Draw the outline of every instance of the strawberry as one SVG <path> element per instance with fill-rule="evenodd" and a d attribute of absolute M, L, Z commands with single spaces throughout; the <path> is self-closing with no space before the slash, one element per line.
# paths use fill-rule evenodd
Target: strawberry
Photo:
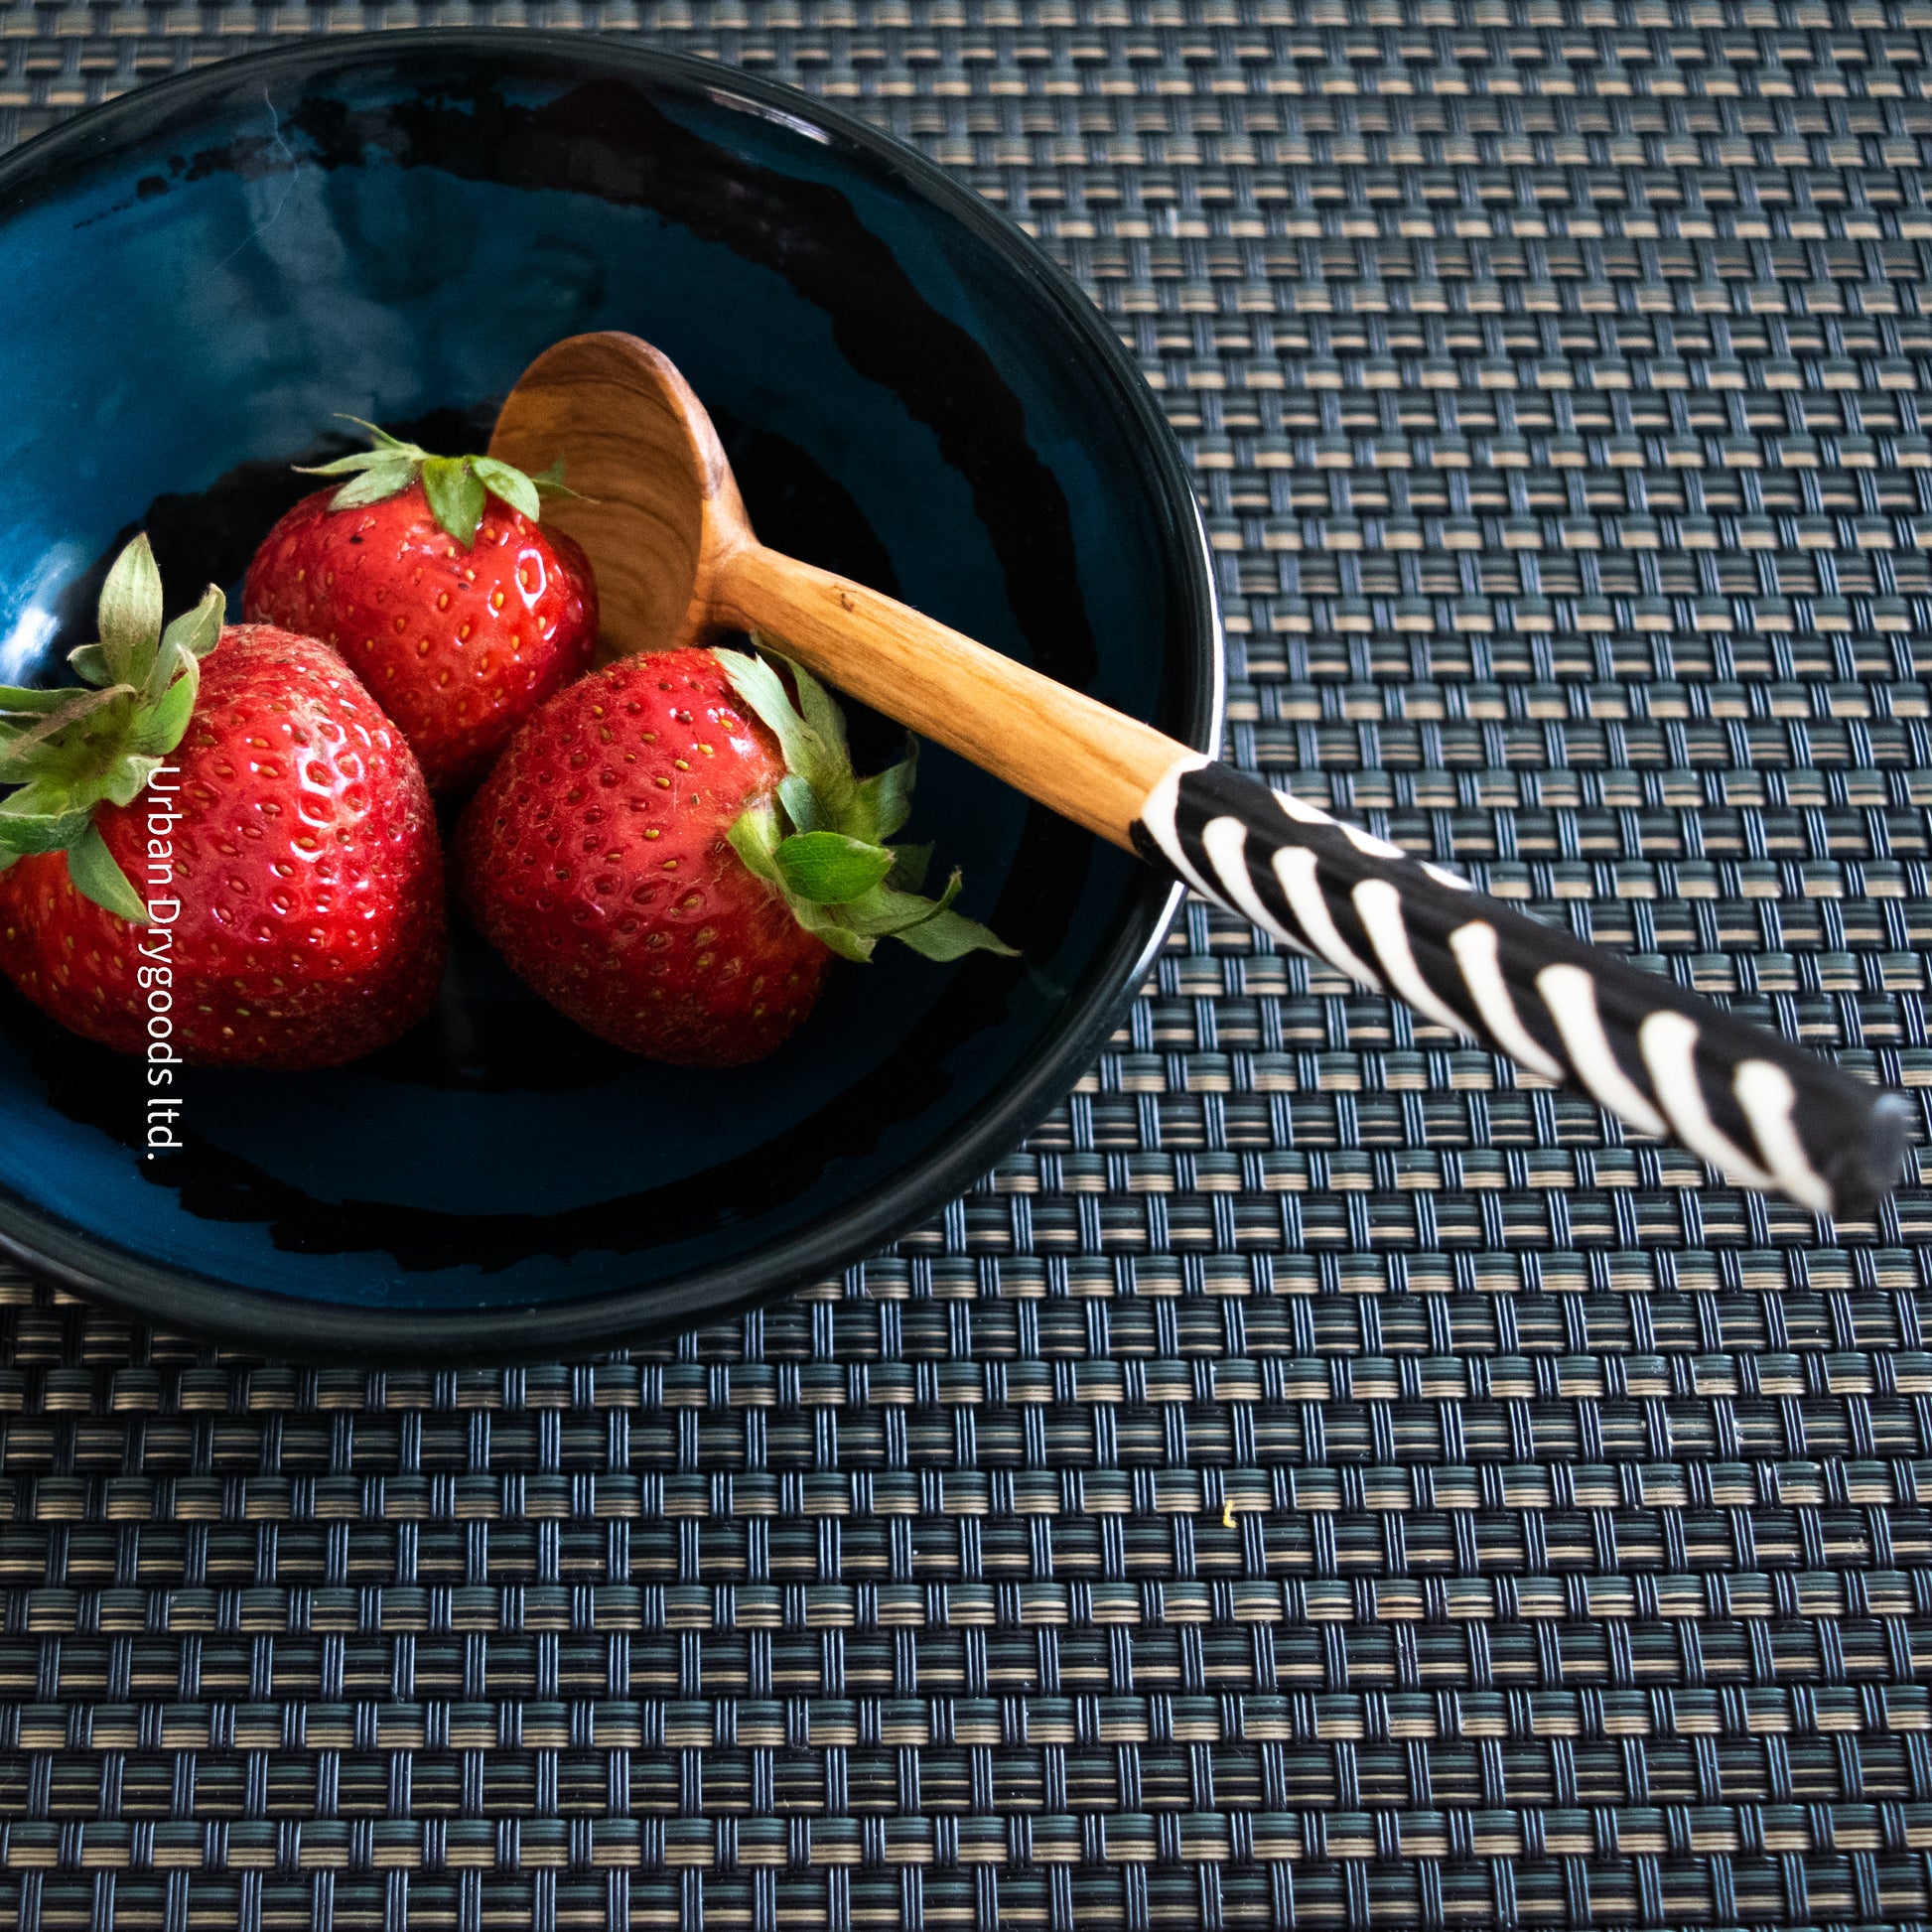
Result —
<path fill-rule="evenodd" d="M 338 651 L 403 731 L 438 795 L 463 790 L 482 777 L 521 723 L 551 695 L 589 669 L 598 643 L 598 602 L 590 561 L 569 536 L 540 527 L 540 493 L 562 487 L 560 473 L 534 478 L 490 458 L 440 458 L 372 429 L 376 446 L 306 474 L 354 474 L 342 486 L 307 496 L 277 522 L 255 555 L 244 586 L 244 618 L 320 637 Z"/>
<path fill-rule="evenodd" d="M 336 656 L 314 639 L 263 626 L 223 627 L 223 595 L 211 586 L 198 609 L 162 629 L 162 585 L 145 535 L 117 558 L 99 600 L 99 639 L 71 654 L 84 689 L 0 689 L 0 782 L 18 785 L 0 803 L 0 966 L 23 994 L 67 1028 L 121 1052 L 193 1062 L 294 1069 L 339 1065 L 386 1044 L 427 1013 L 441 982 L 445 945 L 441 851 L 426 783 L 401 735 Z"/>
<path fill-rule="evenodd" d="M 768 663 L 742 653 L 690 648 L 624 659 L 565 690 L 525 726 L 469 806 L 457 835 L 458 884 L 480 927 L 530 986 L 590 1032 L 631 1052 L 679 1064 L 723 1066 L 757 1059 L 776 1048 L 810 1013 L 835 955 L 865 961 L 889 934 L 937 961 L 978 949 L 1010 952 L 989 930 L 949 909 L 961 883 L 956 872 L 938 901 L 917 897 L 929 850 L 885 845 L 908 816 L 914 758 L 863 782 L 854 778 L 839 711 L 819 685 L 796 668 L 797 707 Z"/>

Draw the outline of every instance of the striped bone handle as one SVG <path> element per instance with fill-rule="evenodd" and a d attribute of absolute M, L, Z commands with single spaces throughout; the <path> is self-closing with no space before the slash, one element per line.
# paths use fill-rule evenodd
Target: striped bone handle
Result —
<path fill-rule="evenodd" d="M 1868 1210 L 1896 1181 L 1911 1119 L 1903 1097 L 1874 1090 L 1828 1063 L 1602 949 L 1541 924 L 1472 890 L 1454 875 L 1215 761 L 1190 756 L 1175 761 L 1145 800 L 1133 833 L 1141 854 L 1299 950 L 1317 956 L 1365 988 L 1394 995 L 1434 1021 L 1483 1042 L 1537 1073 L 1573 1082 L 1633 1129 L 1674 1139 L 1738 1184 L 1779 1191 L 1820 1214 Z"/>

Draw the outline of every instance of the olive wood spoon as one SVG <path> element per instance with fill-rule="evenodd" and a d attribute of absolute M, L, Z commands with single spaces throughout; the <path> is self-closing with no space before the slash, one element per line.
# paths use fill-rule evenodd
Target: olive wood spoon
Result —
<path fill-rule="evenodd" d="M 1739 1185 L 1777 1190 L 1818 1213 L 1865 1212 L 1896 1180 L 1908 1130 L 1907 1104 L 1607 951 L 1541 924 L 1382 840 L 1277 791 L 859 584 L 768 549 L 756 539 L 727 459 L 704 407 L 667 357 L 634 336 L 605 332 L 562 341 L 531 364 L 500 412 L 489 453 L 534 474 L 562 457 L 575 495 L 552 498 L 544 514 L 585 546 L 597 573 L 606 645 L 623 654 L 707 643 L 726 632 L 760 631 L 820 677 L 1342 972 L 1548 1078 L 1570 1080 L 1631 1128 L 1678 1142 Z"/>

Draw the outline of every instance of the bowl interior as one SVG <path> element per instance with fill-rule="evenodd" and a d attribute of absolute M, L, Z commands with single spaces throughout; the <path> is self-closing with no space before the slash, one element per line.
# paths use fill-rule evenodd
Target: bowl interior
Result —
<path fill-rule="evenodd" d="M 60 681 L 64 651 L 85 638 L 104 563 L 137 527 L 153 536 L 175 608 L 211 578 L 236 592 L 254 543 L 309 483 L 288 467 L 347 449 L 336 412 L 367 417 L 445 449 L 481 448 L 499 400 L 537 350 L 584 329 L 632 330 L 671 354 L 715 415 L 761 537 L 861 579 L 1189 740 L 1213 727 L 1212 624 L 1196 527 L 1151 414 L 1063 286 L 893 151 L 717 71 L 598 46 L 431 38 L 309 48 L 205 73 L 110 108 L 0 175 L 0 681 Z M 528 1310 L 624 1292 L 755 1293 L 929 1207 L 994 1158 L 1075 1075 L 1168 906 L 1158 881 L 952 757 L 927 748 L 911 835 L 966 871 L 963 902 L 1026 954 L 941 968 L 892 948 L 871 968 L 840 967 L 814 1020 L 771 1061 L 720 1074 L 632 1061 L 577 1033 L 465 934 L 436 1016 L 391 1051 L 338 1072 L 297 1077 L 194 1069 L 184 1091 L 187 1152 L 142 1159 L 142 1070 L 71 1038 L 0 989 L 0 1233 L 71 1268 L 165 1289 L 235 1291 L 392 1313 Z M 870 718 L 854 731 L 861 759 L 895 757 L 898 734 Z"/>

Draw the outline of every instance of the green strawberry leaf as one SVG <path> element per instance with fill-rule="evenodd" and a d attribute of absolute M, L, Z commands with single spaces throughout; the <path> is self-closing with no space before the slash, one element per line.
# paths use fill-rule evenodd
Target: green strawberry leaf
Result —
<path fill-rule="evenodd" d="M 858 783 L 859 810 L 868 829 L 859 835 L 872 837 L 882 842 L 889 839 L 904 825 L 910 814 L 912 794 L 916 783 L 918 748 L 917 741 L 908 735 L 906 755 L 900 762 Z"/>
<path fill-rule="evenodd" d="M 173 684 L 181 678 L 192 665 L 199 675 L 199 660 L 183 650 L 178 643 L 165 636 L 146 685 L 140 694 L 145 702 L 154 702 L 165 696 Z"/>
<path fill-rule="evenodd" d="M 778 783 L 779 798 L 795 830 L 801 832 L 831 829 L 829 821 L 813 788 L 801 777 L 789 773 Z"/>
<path fill-rule="evenodd" d="M 21 792 L 0 802 L 0 844 L 18 855 L 39 855 L 68 849 L 90 824 L 90 810 L 40 811 L 20 808 Z"/>
<path fill-rule="evenodd" d="M 875 938 L 851 931 L 830 908 L 795 899 L 787 900 L 799 924 L 820 939 L 833 952 L 856 963 L 869 963 L 876 945 Z"/>
<path fill-rule="evenodd" d="M 314 466 L 292 466 L 298 474 L 323 477 L 356 474 L 399 461 L 396 452 L 389 449 L 378 448 L 347 455 L 325 464 Z"/>
<path fill-rule="evenodd" d="M 930 959 L 945 962 L 975 950 L 988 950 L 1008 957 L 1019 956 L 985 926 L 949 910 L 961 888 L 962 876 L 956 869 L 937 901 L 883 887 L 841 910 L 844 921 L 858 932 L 896 937 Z"/>
<path fill-rule="evenodd" d="M 390 497 L 411 484 L 429 454 L 418 446 L 397 439 L 365 420 L 343 414 L 340 419 L 354 424 L 370 433 L 374 447 L 367 451 L 357 452 L 319 466 L 295 466 L 298 474 L 321 476 L 349 476 L 352 480 L 337 491 L 329 503 L 332 511 L 364 506 Z"/>
<path fill-rule="evenodd" d="M 843 714 L 822 685 L 806 670 L 794 661 L 787 659 L 799 696 L 798 708 L 806 723 L 826 747 L 845 761 L 849 772 L 849 754 Z"/>
<path fill-rule="evenodd" d="M 962 874 L 955 869 L 937 900 L 882 888 L 854 905 L 844 908 L 844 917 L 857 930 L 896 937 L 927 957 L 944 963 L 979 949 L 1010 957 L 1019 956 L 986 927 L 949 909 L 961 890 Z"/>
<path fill-rule="evenodd" d="M 378 450 L 405 455 L 418 460 L 424 459 L 429 454 L 418 446 L 397 438 L 374 423 L 343 412 L 337 412 L 338 420 L 348 422 L 368 432 Z"/>
<path fill-rule="evenodd" d="M 843 717 L 823 687 L 803 667 L 787 659 L 780 659 L 791 672 L 800 697 L 793 714 L 803 721 L 808 743 L 814 748 L 813 762 L 804 774 L 819 799 L 819 807 L 827 823 L 854 836 L 867 836 L 853 820 L 859 787 L 853 772 Z"/>
<path fill-rule="evenodd" d="M 416 467 L 427 460 L 429 453 L 419 446 L 400 440 L 363 419 L 347 415 L 339 415 L 339 420 L 352 423 L 369 433 L 374 446 L 369 450 L 350 454 L 319 466 L 294 466 L 298 474 L 321 476 L 350 475 L 386 465 L 399 464 L 406 466 L 412 479 Z"/>
<path fill-rule="evenodd" d="M 164 760 L 158 757 L 129 756 L 118 759 L 111 770 L 96 781 L 104 797 L 121 806 L 131 805 L 143 791 Z"/>
<path fill-rule="evenodd" d="M 420 478 L 438 525 L 467 549 L 473 547 L 488 496 L 493 494 L 533 522 L 540 521 L 542 492 L 576 495 L 564 485 L 562 459 L 536 477 L 489 456 L 438 457 L 359 418 L 345 415 L 341 418 L 369 432 L 373 447 L 315 466 L 297 466 L 298 474 L 350 479 L 329 500 L 332 511 L 361 507 L 386 500 Z"/>
<path fill-rule="evenodd" d="M 793 709 L 778 676 L 761 658 L 738 652 L 716 651 L 716 655 L 735 691 L 777 738 L 789 771 L 810 785 L 828 761 L 827 750 Z"/>
<path fill-rule="evenodd" d="M 107 653 L 100 642 L 90 642 L 77 647 L 69 654 L 69 665 L 84 682 L 96 686 L 107 686 L 117 681 Z"/>
<path fill-rule="evenodd" d="M 521 471 L 496 459 L 482 457 L 473 460 L 472 467 L 477 478 L 487 491 L 493 494 L 533 522 L 540 521 L 541 505 L 536 483 Z"/>
<path fill-rule="evenodd" d="M 882 885 L 842 909 L 842 920 L 855 931 L 880 936 L 894 936 L 929 919 L 948 905 L 959 890 L 960 880 L 956 873 L 939 902 Z"/>
<path fill-rule="evenodd" d="M 225 596 L 218 588 L 210 583 L 197 607 L 172 621 L 162 633 L 161 649 L 144 695 L 151 700 L 162 695 L 179 667 L 171 662 L 174 653 L 191 662 L 207 656 L 218 642 L 225 618 Z"/>
<path fill-rule="evenodd" d="M 97 826 L 91 822 L 66 853 L 69 878 L 76 891 L 109 912 L 139 926 L 148 923 L 148 909 L 109 851 Z"/>
<path fill-rule="evenodd" d="M 114 859 L 97 826 L 91 823 L 68 849 L 68 877 L 73 881 L 73 891 L 131 925 L 147 925 L 147 908 Z"/>
<path fill-rule="evenodd" d="M 162 626 L 164 588 L 147 534 L 141 533 L 123 549 L 109 570 L 100 595 L 97 616 L 102 651 L 113 680 L 135 682 L 145 679 Z"/>
<path fill-rule="evenodd" d="M 432 512 L 440 526 L 467 549 L 474 545 L 477 531 L 486 507 L 486 491 L 468 458 L 431 458 L 421 465 L 422 483 Z"/>
<path fill-rule="evenodd" d="M 831 826 L 844 826 L 857 790 L 841 729 L 836 744 L 829 743 L 794 708 L 776 671 L 761 658 L 737 652 L 715 651 L 736 691 L 778 740 L 789 770 L 818 793 L 820 816 Z"/>
<path fill-rule="evenodd" d="M 127 808 L 135 803 L 188 729 L 200 684 L 200 662 L 219 644 L 225 604 L 221 593 L 211 585 L 197 608 L 162 628 L 161 581 L 148 540 L 142 535 L 128 545 L 110 568 L 100 601 L 100 639 L 73 652 L 70 660 L 84 684 L 48 691 L 0 686 L 0 853 L 17 856 L 67 851 L 76 890 L 121 916 L 145 916 L 131 889 L 99 840 L 93 814 L 104 802 Z"/>
<path fill-rule="evenodd" d="M 10 816 L 26 819 L 38 819 L 59 817 L 86 810 L 93 800 L 76 797 L 74 787 L 64 779 L 39 774 L 0 801 L 0 821 Z"/>
<path fill-rule="evenodd" d="M 922 845 L 894 847 L 895 865 L 886 882 L 889 887 L 909 893 L 916 893 L 923 885 L 935 847 L 929 843 Z"/>
<path fill-rule="evenodd" d="M 0 715 L 21 716 L 43 715 L 57 710 L 74 696 L 71 688 L 48 689 L 0 686 Z"/>
<path fill-rule="evenodd" d="M 365 469 L 362 473 L 335 492 L 330 501 L 331 511 L 337 511 L 365 506 L 384 500 L 398 493 L 415 481 L 418 465 L 407 460 L 385 460 Z"/>
<path fill-rule="evenodd" d="M 192 657 L 183 658 L 184 670 L 160 698 L 148 707 L 128 737 L 129 749 L 136 754 L 157 759 L 177 749 L 186 734 L 199 693 L 200 674 L 198 661 Z"/>
<path fill-rule="evenodd" d="M 734 822 L 727 836 L 741 860 L 756 877 L 777 883 L 779 876 L 775 855 L 779 834 L 776 815 L 767 803 L 750 807 Z"/>
<path fill-rule="evenodd" d="M 14 735 L 0 754 L 0 782 L 22 782 L 59 761 L 64 736 L 115 703 L 134 695 L 127 685 L 117 685 L 101 691 L 83 690 L 64 692 L 65 704 L 43 716 L 37 724 Z"/>
<path fill-rule="evenodd" d="M 927 919 L 897 931 L 895 936 L 926 958 L 943 963 L 955 960 L 977 950 L 988 951 L 1004 957 L 1019 957 L 1018 952 L 1001 940 L 986 925 L 944 908 Z"/>
<path fill-rule="evenodd" d="M 798 833 L 778 844 L 774 856 L 780 880 L 790 895 L 820 905 L 841 905 L 862 897 L 883 881 L 894 865 L 894 856 L 889 850 L 827 830 Z"/>
<path fill-rule="evenodd" d="M 567 486 L 565 480 L 565 460 L 560 458 L 542 472 L 536 473 L 530 479 L 541 493 L 555 493 L 578 498 L 579 492 Z"/>
<path fill-rule="evenodd" d="M 776 738 L 788 769 L 777 785 L 778 800 L 795 831 L 777 840 L 777 813 L 769 803 L 744 813 L 731 830 L 731 841 L 751 872 L 777 885 L 799 924 L 846 959 L 869 959 L 880 937 L 897 936 L 928 958 L 949 962 L 977 949 L 1017 957 L 989 928 L 950 910 L 962 883 L 956 871 L 937 901 L 918 895 L 932 854 L 930 846 L 888 847 L 883 841 L 906 822 L 916 773 L 917 744 L 910 739 L 902 761 L 862 783 L 853 776 L 843 717 L 828 691 L 802 667 L 790 664 L 798 696 L 795 705 L 775 668 L 759 655 L 720 650 L 714 653 L 736 693 Z"/>

